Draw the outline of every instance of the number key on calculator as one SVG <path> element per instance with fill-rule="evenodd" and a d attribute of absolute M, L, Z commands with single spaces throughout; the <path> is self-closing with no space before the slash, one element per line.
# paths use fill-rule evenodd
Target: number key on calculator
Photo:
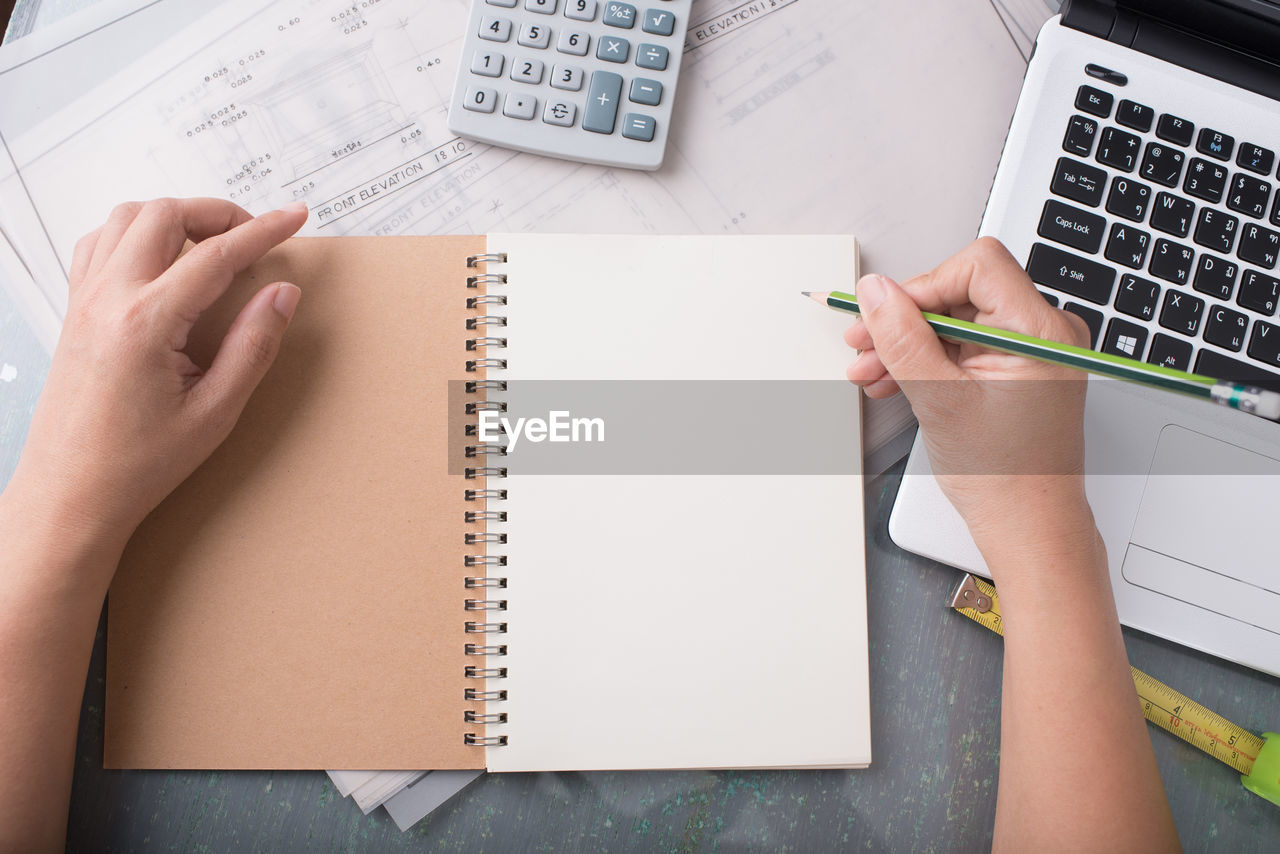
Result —
<path fill-rule="evenodd" d="M 653 170 L 662 164 L 692 0 L 474 0 L 449 115 L 449 128 L 458 135 L 491 144 L 559 158 L 618 167 Z"/>

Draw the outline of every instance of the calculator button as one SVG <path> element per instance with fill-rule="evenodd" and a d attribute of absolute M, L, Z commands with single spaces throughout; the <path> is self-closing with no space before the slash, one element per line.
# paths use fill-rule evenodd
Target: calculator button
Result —
<path fill-rule="evenodd" d="M 603 15 L 602 22 L 607 25 L 616 27 L 629 29 L 634 27 L 636 16 L 636 7 L 626 3 L 616 2 L 606 2 Z"/>
<path fill-rule="evenodd" d="M 558 52 L 579 56 L 585 56 L 589 48 L 590 40 L 589 34 L 575 31 L 563 30 L 560 35 L 557 46 Z"/>
<path fill-rule="evenodd" d="M 549 45 L 551 34 L 551 28 L 542 24 L 524 24 L 516 41 L 519 45 L 540 49 L 546 49 Z"/>
<path fill-rule="evenodd" d="M 577 106 L 567 101 L 552 99 L 547 102 L 543 114 L 543 122 L 550 124 L 565 127 L 569 127 L 573 125 L 576 118 Z"/>
<path fill-rule="evenodd" d="M 511 41 L 511 21 L 506 18 L 485 18 L 480 24 L 480 38 L 493 42 L 500 42 Z"/>
<path fill-rule="evenodd" d="M 669 56 L 669 51 L 666 47 L 650 44 L 641 44 L 637 49 L 636 66 L 651 70 L 665 70 L 668 64 Z"/>
<path fill-rule="evenodd" d="M 584 77 L 583 69 L 578 67 L 557 65 L 553 69 L 550 84 L 553 88 L 569 91 L 580 91 L 583 85 Z"/>
<path fill-rule="evenodd" d="M 503 72 L 505 57 L 501 54 L 488 51 L 477 51 L 472 61 L 471 71 L 478 75 L 490 77 L 499 77 Z"/>
<path fill-rule="evenodd" d="M 632 113 L 625 116 L 622 134 L 626 138 L 648 142 L 653 140 L 656 129 L 656 122 L 653 117 Z"/>
<path fill-rule="evenodd" d="M 517 4 L 518 0 L 486 0 L 486 4 L 490 5 L 510 8 L 514 8 Z"/>
<path fill-rule="evenodd" d="M 582 125 L 585 130 L 609 135 L 614 131 L 623 82 L 621 75 L 610 72 L 597 71 L 592 74 L 587 102 Z"/>
<path fill-rule="evenodd" d="M 513 63 L 510 78 L 514 81 L 535 84 L 541 84 L 545 68 L 544 63 L 536 59 L 518 58 Z"/>
<path fill-rule="evenodd" d="M 625 39 L 608 36 L 601 36 L 597 45 L 596 58 L 617 63 L 625 63 L 629 57 L 630 43 Z"/>
<path fill-rule="evenodd" d="M 557 0 L 525 0 L 524 4 L 524 8 L 529 11 L 544 14 L 554 14 L 557 7 Z"/>
<path fill-rule="evenodd" d="M 645 78 L 635 78 L 630 89 L 630 101 L 648 106 L 657 106 L 661 100 L 663 89 L 662 84 L 658 81 Z"/>
<path fill-rule="evenodd" d="M 647 33 L 665 36 L 672 36 L 675 25 L 675 17 L 672 13 L 659 9 L 650 9 L 645 12 L 642 24 L 642 30 Z"/>
<path fill-rule="evenodd" d="M 491 113 L 495 110 L 497 99 L 497 93 L 493 89 L 477 87 L 471 87 L 467 89 L 462 106 L 467 110 L 484 113 Z"/>
<path fill-rule="evenodd" d="M 591 21 L 595 19 L 598 6 L 597 0 L 566 0 L 566 4 L 564 14 L 566 18 L 582 21 Z"/>
<path fill-rule="evenodd" d="M 508 117 L 526 120 L 533 118 L 537 105 L 536 97 L 528 94 L 513 94 L 506 95 L 503 110 L 503 114 Z"/>

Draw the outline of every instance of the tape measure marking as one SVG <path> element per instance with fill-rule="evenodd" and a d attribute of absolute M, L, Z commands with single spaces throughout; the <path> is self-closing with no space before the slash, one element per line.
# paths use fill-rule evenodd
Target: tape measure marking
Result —
<path fill-rule="evenodd" d="M 1258 754 L 1265 742 L 1263 738 L 1233 723 L 1145 673 L 1130 666 L 1144 716 L 1150 722 L 1233 768 L 1245 776 L 1250 775 Z M 966 575 L 952 598 L 951 608 L 1003 637 L 1003 624 L 995 588 L 990 582 L 972 575 Z"/>

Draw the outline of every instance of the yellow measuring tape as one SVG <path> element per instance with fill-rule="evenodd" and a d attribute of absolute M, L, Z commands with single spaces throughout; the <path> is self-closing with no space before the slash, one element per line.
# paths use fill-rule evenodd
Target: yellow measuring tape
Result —
<path fill-rule="evenodd" d="M 1150 722 L 1237 770 L 1245 787 L 1280 806 L 1280 736 L 1270 732 L 1259 736 L 1233 723 L 1138 669 L 1130 667 L 1144 716 Z M 953 596 L 950 607 L 1003 637 L 1003 624 L 995 587 L 986 580 L 967 574 Z"/>

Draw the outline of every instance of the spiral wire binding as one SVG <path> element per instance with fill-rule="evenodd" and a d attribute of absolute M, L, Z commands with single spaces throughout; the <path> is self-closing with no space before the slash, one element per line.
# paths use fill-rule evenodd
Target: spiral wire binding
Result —
<path fill-rule="evenodd" d="M 467 351 L 484 351 L 485 357 L 465 361 L 466 372 L 506 370 L 508 361 L 490 354 L 507 346 L 507 338 L 486 336 L 484 329 L 507 326 L 507 317 L 490 313 L 494 308 L 508 305 L 506 295 L 487 293 L 466 298 L 466 309 L 477 312 L 464 323 L 468 331 L 480 331 L 480 335 L 466 340 Z M 508 468 L 487 463 L 464 468 L 465 479 L 483 481 L 463 493 L 467 502 L 483 501 L 485 509 L 464 512 L 466 524 L 507 522 L 507 512 L 490 509 L 490 503 L 507 499 L 507 490 L 489 486 L 489 478 L 507 478 Z M 507 402 L 489 398 L 491 394 L 507 391 L 507 381 L 487 378 L 464 382 L 465 394 L 481 396 L 465 403 L 465 414 L 472 417 L 484 412 L 506 413 Z M 464 709 L 464 723 L 491 726 L 508 723 L 508 713 L 488 711 L 487 704 L 507 701 L 506 690 L 490 690 L 466 687 L 464 701 L 486 703 L 485 710 Z M 507 656 L 507 644 L 486 641 L 465 644 L 464 653 L 468 656 L 485 656 L 486 665 L 466 665 L 465 678 L 488 680 L 507 678 L 507 667 L 487 666 L 492 657 Z M 507 534 L 488 531 L 464 533 L 464 544 L 485 546 L 484 553 L 464 555 L 465 567 L 506 567 L 508 557 L 491 553 L 491 547 L 507 544 Z M 469 591 L 486 591 L 480 596 L 507 589 L 507 577 L 487 573 L 464 578 L 464 588 Z M 488 613 L 507 611 L 507 600 L 495 598 L 466 598 L 463 610 L 484 620 L 493 618 Z M 464 445 L 467 459 L 506 456 L 506 445 L 480 442 Z M 469 620 L 463 624 L 467 635 L 501 635 L 507 633 L 507 623 Z M 467 288 L 490 287 L 507 284 L 507 274 L 488 272 L 487 265 L 480 273 L 466 277 Z M 508 742 L 508 735 L 481 735 L 465 732 L 464 743 L 471 746 L 505 746 Z M 507 261 L 507 253 L 484 253 L 467 257 L 467 268 Z M 478 424 L 468 423 L 464 428 L 467 439 L 479 436 Z"/>

